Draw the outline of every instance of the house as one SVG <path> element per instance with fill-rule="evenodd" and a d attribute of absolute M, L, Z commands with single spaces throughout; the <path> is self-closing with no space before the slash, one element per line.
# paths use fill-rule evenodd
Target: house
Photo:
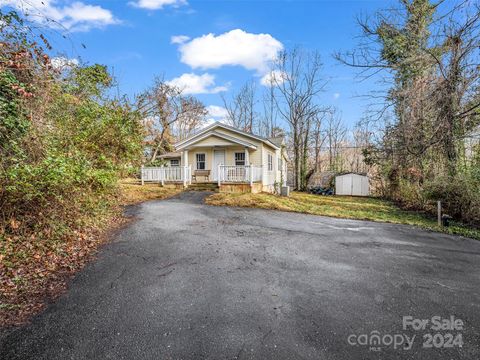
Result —
<path fill-rule="evenodd" d="M 160 181 L 164 183 L 179 183 L 186 187 L 195 183 L 212 183 L 217 184 L 221 192 L 275 192 L 280 184 L 285 184 L 287 176 L 286 171 L 287 156 L 284 148 L 283 139 L 275 138 L 266 138 L 252 134 L 222 123 L 216 122 L 190 137 L 175 144 L 175 152 L 165 154 L 160 157 L 166 162 L 166 167 L 158 168 L 143 168 L 141 178 L 145 181 Z"/>

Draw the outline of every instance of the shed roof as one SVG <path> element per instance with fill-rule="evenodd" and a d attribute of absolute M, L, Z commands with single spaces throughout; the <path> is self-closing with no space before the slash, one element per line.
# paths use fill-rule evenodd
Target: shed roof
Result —
<path fill-rule="evenodd" d="M 349 172 L 345 172 L 347 173 L 340 173 L 335 175 L 336 177 L 348 175 L 355 175 L 367 177 L 369 176 L 365 173 Z"/>

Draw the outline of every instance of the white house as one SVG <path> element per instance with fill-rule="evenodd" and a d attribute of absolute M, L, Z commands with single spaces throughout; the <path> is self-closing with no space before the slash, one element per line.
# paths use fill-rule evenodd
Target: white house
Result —
<path fill-rule="evenodd" d="M 156 181 L 179 183 L 188 186 L 194 183 L 213 183 L 218 185 L 221 192 L 273 192 L 276 186 L 284 185 L 287 177 L 286 168 L 287 157 L 284 149 L 283 140 L 276 138 L 266 138 L 246 132 L 220 122 L 216 122 L 190 137 L 175 144 L 175 151 L 161 156 L 166 162 L 167 166 L 160 168 L 143 168 L 142 177 L 144 181 Z"/>

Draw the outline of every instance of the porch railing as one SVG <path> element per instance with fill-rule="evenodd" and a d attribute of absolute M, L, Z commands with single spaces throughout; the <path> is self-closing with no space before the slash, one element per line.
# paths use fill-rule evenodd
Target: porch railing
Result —
<path fill-rule="evenodd" d="M 184 185 L 191 184 L 191 166 L 171 167 L 141 167 L 141 177 L 142 185 L 146 182 L 158 182 L 164 184 L 164 182 L 183 182 Z"/>
<path fill-rule="evenodd" d="M 252 184 L 262 180 L 262 167 L 255 166 L 251 165 L 240 166 L 222 165 L 218 165 L 218 184 L 231 182 L 236 183 L 248 183 Z"/>

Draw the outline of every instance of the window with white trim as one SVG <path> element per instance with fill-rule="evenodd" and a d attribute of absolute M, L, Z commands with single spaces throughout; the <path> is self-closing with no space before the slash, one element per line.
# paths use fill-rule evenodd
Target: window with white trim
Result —
<path fill-rule="evenodd" d="M 178 159 L 171 159 L 170 162 L 170 166 L 172 167 L 176 167 L 180 166 L 180 160 Z"/>
<path fill-rule="evenodd" d="M 238 166 L 242 166 L 246 165 L 245 162 L 245 152 L 235 152 L 234 157 L 235 155 L 235 165 Z"/>
<path fill-rule="evenodd" d="M 282 160 L 280 157 L 278 160 L 278 171 L 282 171 L 283 170 L 282 167 Z"/>
<path fill-rule="evenodd" d="M 205 170 L 205 160 L 206 156 L 205 153 L 197 153 L 196 156 L 196 169 L 199 170 Z"/>
<path fill-rule="evenodd" d="M 268 153 L 268 171 L 273 171 L 273 155 L 270 153 Z"/>

